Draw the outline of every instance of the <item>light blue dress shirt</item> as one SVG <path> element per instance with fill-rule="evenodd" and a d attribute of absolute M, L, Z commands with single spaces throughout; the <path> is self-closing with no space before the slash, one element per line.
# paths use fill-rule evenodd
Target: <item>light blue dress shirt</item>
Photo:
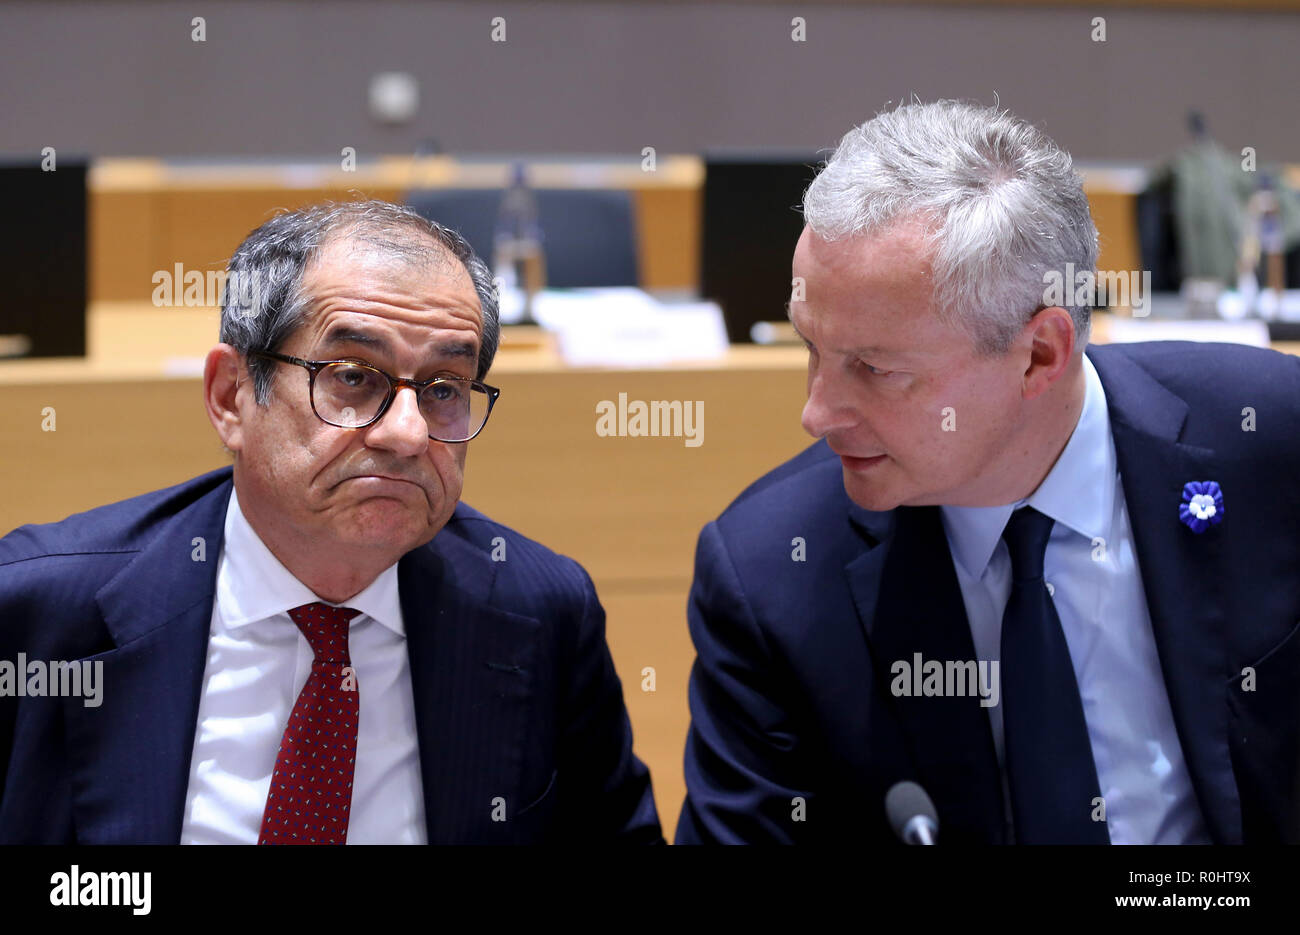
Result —
<path fill-rule="evenodd" d="M 1082 412 L 1067 445 L 1046 478 L 1029 497 L 1015 503 L 991 507 L 940 507 L 978 659 L 999 661 L 1002 618 L 1011 589 L 1010 558 L 1001 534 L 1013 510 L 1025 503 L 1056 520 L 1045 554 L 1045 575 L 1065 635 L 1081 697 L 1112 843 L 1210 843 L 1188 773 L 1159 663 L 1119 472 L 1104 390 L 1092 363 L 1083 355 L 1086 391 Z M 1004 767 L 1003 720 L 1000 704 L 987 708 L 1000 767 Z"/>

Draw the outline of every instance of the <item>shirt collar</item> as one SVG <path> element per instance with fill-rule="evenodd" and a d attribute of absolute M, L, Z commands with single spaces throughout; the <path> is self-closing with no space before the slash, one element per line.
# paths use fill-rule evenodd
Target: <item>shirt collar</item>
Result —
<path fill-rule="evenodd" d="M 275 557 L 243 515 L 236 490 L 232 490 L 225 519 L 223 546 L 218 575 L 217 599 L 223 620 L 228 627 L 235 628 L 285 613 L 291 608 L 318 601 L 335 606 L 347 606 L 371 617 L 400 636 L 405 636 L 398 589 L 397 562 L 389 566 L 367 587 L 341 605 L 323 600 L 298 579 Z"/>
<path fill-rule="evenodd" d="M 1012 512 L 1021 505 L 1029 505 L 1066 527 L 1090 539 L 1108 539 L 1114 503 L 1117 463 L 1104 388 L 1092 363 L 1084 353 L 1082 363 L 1085 379 L 1085 399 L 1078 421 L 1063 451 L 1045 478 L 1031 495 L 1014 503 L 988 507 L 941 506 L 941 514 L 954 558 L 971 577 L 979 579 L 990 561 Z"/>

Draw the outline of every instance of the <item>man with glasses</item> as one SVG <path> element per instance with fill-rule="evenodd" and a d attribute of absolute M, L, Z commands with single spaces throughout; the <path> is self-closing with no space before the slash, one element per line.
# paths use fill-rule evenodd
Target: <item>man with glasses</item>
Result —
<path fill-rule="evenodd" d="M 203 383 L 206 411 L 234 465 L 188 482 L 44 526 L 25 526 L 0 541 L 0 659 L 89 660 L 102 667 L 102 696 L 94 707 L 50 697 L 0 698 L 0 842 L 188 843 L 403 843 L 662 842 L 647 769 L 632 753 L 630 724 L 604 637 L 604 615 L 585 570 L 460 503 L 467 444 L 481 432 L 501 391 L 483 383 L 499 340 L 497 307 L 489 272 L 460 236 L 400 206 L 361 201 L 284 213 L 254 231 L 231 258 L 219 343 L 207 356 Z"/>

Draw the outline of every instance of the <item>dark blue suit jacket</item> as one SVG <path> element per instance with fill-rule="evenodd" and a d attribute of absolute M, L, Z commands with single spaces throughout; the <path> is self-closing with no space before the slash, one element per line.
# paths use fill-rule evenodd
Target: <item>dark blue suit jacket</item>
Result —
<path fill-rule="evenodd" d="M 0 697 L 0 843 L 178 843 L 181 830 L 214 597 L 217 559 L 232 482 L 229 467 L 179 485 L 41 526 L 24 526 L 0 540 L 0 660 L 103 660 L 102 705 L 87 708 L 81 698 Z M 406 554 L 398 563 L 399 591 L 408 642 L 428 838 L 431 843 L 662 842 L 647 769 L 632 753 L 630 724 L 604 637 L 604 613 L 584 569 L 462 505 L 431 542 Z M 506 798 L 506 821 L 492 821 L 492 799 Z M 506 562 L 490 560 L 496 536 L 506 539 Z M 191 560 L 196 536 L 206 540 L 206 562 Z"/>
<path fill-rule="evenodd" d="M 937 805 L 941 843 L 998 843 L 1005 839 L 1004 801 L 988 716 L 976 697 L 894 698 L 889 691 L 891 660 L 977 658 L 938 507 L 904 507 L 883 513 L 860 509 L 846 497 L 838 458 L 820 442 L 752 485 L 700 536 L 688 617 L 697 655 L 690 682 L 691 723 L 685 759 L 688 794 L 677 830 L 677 842 L 892 842 L 882 803 L 891 784 L 906 779 L 921 783 Z M 1088 348 L 1107 395 L 1111 426 L 1162 673 L 1191 779 L 1209 832 L 1216 843 L 1300 841 L 1300 358 L 1239 346 L 1162 342 Z M 1199 536 L 1177 519 L 1183 484 L 1195 480 L 1217 480 L 1224 491 L 1224 520 Z M 806 562 L 791 561 L 793 538 L 806 541 Z M 1255 409 L 1256 431 L 1242 431 L 1245 407 Z M 1255 668 L 1254 691 L 1243 690 L 1243 669 Z M 795 821 L 796 797 L 803 797 L 803 821 Z"/>

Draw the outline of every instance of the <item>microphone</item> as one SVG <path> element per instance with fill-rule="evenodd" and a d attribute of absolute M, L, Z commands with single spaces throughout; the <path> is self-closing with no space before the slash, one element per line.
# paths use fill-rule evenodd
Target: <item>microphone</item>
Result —
<path fill-rule="evenodd" d="M 938 818 L 933 802 L 921 786 L 911 781 L 902 781 L 893 785 L 886 794 L 885 809 L 890 825 L 898 837 L 906 844 L 921 845 L 936 845 L 938 830 Z"/>

